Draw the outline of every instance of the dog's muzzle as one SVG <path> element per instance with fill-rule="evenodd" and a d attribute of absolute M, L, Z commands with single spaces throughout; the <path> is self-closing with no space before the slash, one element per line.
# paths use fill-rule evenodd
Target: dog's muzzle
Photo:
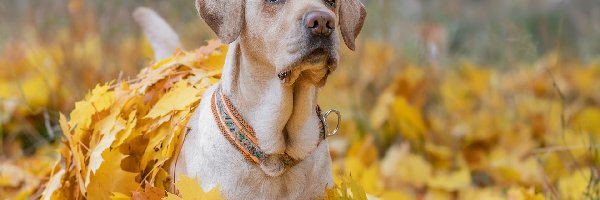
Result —
<path fill-rule="evenodd" d="M 303 55 L 291 66 L 297 66 L 305 63 L 314 64 L 320 62 L 326 62 L 327 67 L 329 68 L 326 76 L 335 69 L 337 61 L 337 49 L 333 46 L 337 46 L 333 40 L 335 39 L 333 34 L 335 30 L 335 19 L 333 15 L 324 11 L 312 11 L 305 14 L 303 18 L 303 27 L 305 31 L 305 38 L 304 45 L 306 45 L 301 53 Z M 291 67 L 286 70 L 277 74 L 278 78 L 284 83 L 289 82 L 289 78 L 296 67 Z"/>

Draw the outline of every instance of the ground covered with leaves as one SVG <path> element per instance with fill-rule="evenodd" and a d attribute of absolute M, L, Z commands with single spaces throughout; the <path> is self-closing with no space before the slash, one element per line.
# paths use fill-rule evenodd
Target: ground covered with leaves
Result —
<path fill-rule="evenodd" d="M 376 78 L 366 72 L 358 79 L 353 79 L 349 71 L 343 71 L 331 78 L 320 99 L 324 106 L 339 108 L 344 115 L 341 135 L 329 139 L 334 165 L 334 175 L 337 185 L 326 193 L 328 199 L 363 198 L 402 199 L 594 199 L 599 197 L 598 158 L 598 135 L 600 131 L 600 63 L 585 64 L 562 60 L 558 54 L 551 54 L 535 63 L 527 64 L 511 70 L 484 67 L 465 62 L 446 69 L 429 66 L 403 66 L 375 97 L 361 97 L 363 102 L 374 102 L 369 106 L 352 108 L 360 103 L 349 101 L 357 91 L 370 89 L 361 82 L 369 82 Z M 66 101 L 61 88 L 71 86 L 61 84 L 60 71 L 66 56 L 50 46 L 33 47 L 4 54 L 0 61 L 4 65 L 17 65 L 27 67 L 12 74 L 0 74 L 0 101 L 4 158 L 0 164 L 0 193 L 4 199 L 41 197 L 53 199 L 71 199 L 82 198 L 99 199 L 216 198 L 219 192 L 199 193 L 193 177 L 184 179 L 178 184 L 180 196 L 168 193 L 170 180 L 165 169 L 176 151 L 178 138 L 186 133 L 185 125 L 205 88 L 218 81 L 226 47 L 215 41 L 197 50 L 178 53 L 171 58 L 149 65 L 134 78 L 116 80 L 98 84 L 65 115 L 47 110 L 54 101 Z M 377 71 L 376 66 L 386 60 L 385 45 L 367 41 L 356 57 L 360 66 L 373 66 L 362 71 Z M 40 145 L 30 152 L 25 152 L 23 142 L 37 140 L 15 137 L 29 128 L 44 131 L 46 139 L 56 133 L 56 142 Z"/>

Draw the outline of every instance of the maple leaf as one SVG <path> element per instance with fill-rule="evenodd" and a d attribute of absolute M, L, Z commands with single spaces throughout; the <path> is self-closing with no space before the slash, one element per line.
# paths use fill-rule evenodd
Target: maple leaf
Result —
<path fill-rule="evenodd" d="M 210 191 L 206 192 L 201 188 L 196 178 L 193 179 L 186 176 L 181 176 L 179 180 L 177 181 L 175 185 L 181 196 L 176 195 L 169 192 L 167 197 L 163 198 L 163 200 L 221 200 L 223 199 L 220 194 L 220 190 L 219 187 L 212 188 Z"/>
<path fill-rule="evenodd" d="M 159 100 L 153 107 L 145 118 L 154 118 L 168 114 L 169 112 L 182 110 L 184 109 L 194 102 L 199 101 L 201 93 L 200 90 L 188 85 L 187 81 L 179 81 L 174 87 L 174 89 L 167 93 L 162 97 Z"/>
<path fill-rule="evenodd" d="M 132 199 L 137 200 L 161 200 L 164 196 L 165 198 L 165 190 L 161 188 L 151 186 L 147 186 L 144 190 L 143 192 L 133 192 Z"/>
<path fill-rule="evenodd" d="M 61 170 L 52 175 L 50 180 L 46 184 L 46 188 L 43 192 L 41 198 L 41 199 L 46 200 L 50 200 L 52 196 L 52 195 L 57 189 L 61 187 L 62 183 L 61 180 L 64 174 L 65 174 L 65 170 L 63 169 L 62 168 Z"/>
<path fill-rule="evenodd" d="M 452 191 L 463 190 L 471 185 L 471 179 L 470 170 L 466 168 L 449 173 L 440 173 L 435 175 L 430 179 L 428 180 L 427 185 L 432 188 L 440 189 L 444 191 Z"/>
<path fill-rule="evenodd" d="M 103 161 L 96 173 L 92 175 L 88 186 L 87 187 L 87 196 L 99 199 L 108 199 L 115 192 L 126 194 L 136 190 L 140 184 L 136 180 L 136 174 L 124 171 L 120 167 L 120 161 L 124 156 L 119 151 L 114 150 L 110 151 L 103 152 Z"/>
<path fill-rule="evenodd" d="M 393 104 L 392 109 L 395 113 L 394 118 L 396 120 L 394 124 L 398 126 L 401 132 L 406 138 L 410 140 L 415 141 L 422 137 L 426 129 L 425 123 L 424 123 L 419 110 L 415 107 L 409 104 L 406 99 L 400 97 L 396 98 Z"/>
<path fill-rule="evenodd" d="M 582 169 L 570 174 L 563 178 L 558 181 L 558 188 L 562 197 L 566 199 L 582 199 L 586 196 L 586 192 L 588 187 L 588 183 L 591 179 L 591 174 L 590 170 Z"/>

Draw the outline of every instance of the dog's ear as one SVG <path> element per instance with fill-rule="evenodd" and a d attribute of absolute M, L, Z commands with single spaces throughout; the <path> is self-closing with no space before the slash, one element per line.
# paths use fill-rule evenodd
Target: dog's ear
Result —
<path fill-rule="evenodd" d="M 244 14 L 244 0 L 196 0 L 196 7 L 200 15 L 210 27 L 224 43 L 230 43 L 236 40 L 239 36 L 242 30 Z"/>
<path fill-rule="evenodd" d="M 348 48 L 355 51 L 355 40 L 359 34 L 362 28 L 367 14 L 364 5 L 358 0 L 340 0 L 341 6 L 340 4 L 339 18 L 341 31 L 343 39 Z"/>

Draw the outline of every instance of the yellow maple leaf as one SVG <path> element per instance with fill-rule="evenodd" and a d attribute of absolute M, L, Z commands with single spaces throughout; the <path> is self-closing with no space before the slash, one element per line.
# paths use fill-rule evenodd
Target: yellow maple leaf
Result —
<path fill-rule="evenodd" d="M 362 163 L 367 166 L 372 164 L 377 161 L 378 153 L 378 151 L 374 143 L 373 138 L 372 138 L 366 137 L 368 138 L 354 140 L 351 145 L 347 151 L 346 156 L 346 158 L 356 158 Z"/>
<path fill-rule="evenodd" d="M 344 161 L 346 175 L 351 175 L 354 182 L 358 182 L 367 192 L 377 194 L 381 192 L 380 178 L 379 167 L 377 164 L 373 164 L 370 166 L 365 166 L 358 158 L 352 157 L 347 157 Z M 339 179 L 339 183 L 343 182 L 343 179 Z"/>
<path fill-rule="evenodd" d="M 19 91 L 22 91 L 25 99 L 30 106 L 37 107 L 41 107 L 46 106 L 50 97 L 51 90 L 47 77 L 43 75 L 35 75 L 34 77 L 22 83 L 22 85 Z"/>
<path fill-rule="evenodd" d="M 133 192 L 132 198 L 138 200 L 160 200 L 164 197 L 166 193 L 164 189 L 148 185 L 144 189 L 144 191 L 137 191 Z"/>
<path fill-rule="evenodd" d="M 137 123 L 137 118 L 135 117 L 137 113 L 136 111 L 132 111 L 129 115 L 128 119 L 127 120 L 125 129 L 121 131 L 117 134 L 116 139 L 113 143 L 112 145 L 113 147 L 117 147 L 121 145 L 131 134 L 134 130 L 133 130 L 135 127 Z"/>
<path fill-rule="evenodd" d="M 69 124 L 72 128 L 76 126 L 80 129 L 84 129 L 88 128 L 91 123 L 91 119 L 94 114 L 103 110 L 108 109 L 114 100 L 114 92 L 109 92 L 109 85 L 108 83 L 104 85 L 97 85 L 95 89 L 93 89 L 91 93 L 87 95 L 84 101 L 77 102 L 75 105 L 75 109 L 71 112 Z"/>
<path fill-rule="evenodd" d="M 89 127 L 91 123 L 91 119 L 93 114 L 96 112 L 95 109 L 92 104 L 86 101 L 82 101 L 80 102 L 76 102 L 75 104 L 75 108 L 70 114 L 69 126 L 71 127 L 75 127 L 75 126 L 80 129 L 85 129 Z"/>
<path fill-rule="evenodd" d="M 91 92 L 91 93 L 86 96 L 86 100 L 92 104 L 96 110 L 97 112 L 102 111 L 109 108 L 115 100 L 115 96 L 114 91 L 109 90 L 112 84 L 110 82 L 103 85 L 97 85 Z"/>
<path fill-rule="evenodd" d="M 396 175 L 399 179 L 417 187 L 423 187 L 432 176 L 432 169 L 429 163 L 424 159 L 420 156 L 415 154 L 410 154 L 405 156 L 400 163 L 398 163 L 396 170 Z"/>
<path fill-rule="evenodd" d="M 558 181 L 558 187 L 562 199 L 584 199 L 587 188 L 591 177 L 591 173 L 590 169 L 581 169 L 573 171 L 574 172 L 569 175 L 563 178 Z"/>
<path fill-rule="evenodd" d="M 92 175 L 88 186 L 87 187 L 87 199 L 109 199 L 115 192 L 119 193 L 128 194 L 140 187 L 135 178 L 137 174 L 124 171 L 120 168 L 121 159 L 125 156 L 118 151 L 119 150 L 105 151 L 102 156 L 104 160 L 95 174 Z"/>
<path fill-rule="evenodd" d="M 586 107 L 575 117 L 574 124 L 579 127 L 580 127 L 580 129 L 587 132 L 588 133 L 595 134 L 596 136 L 600 136 L 600 126 L 598 122 L 600 121 L 600 109 L 596 107 Z"/>
<path fill-rule="evenodd" d="M 220 190 L 219 187 L 215 187 L 208 192 L 204 192 L 204 191 L 200 186 L 196 177 L 193 179 L 186 176 L 181 176 L 180 180 L 177 181 L 175 185 L 181 196 L 181 197 L 169 192 L 167 197 L 163 198 L 163 200 L 221 200 L 223 199 L 220 194 Z"/>
<path fill-rule="evenodd" d="M 508 199 L 515 200 L 545 200 L 545 198 L 542 194 L 536 193 L 534 189 L 527 189 L 520 187 L 513 187 L 509 189 L 508 194 Z"/>
<path fill-rule="evenodd" d="M 394 113 L 395 123 L 399 128 L 401 133 L 408 139 L 412 141 L 416 141 L 423 136 L 424 132 L 426 131 L 426 127 L 422 117 L 419 109 L 413 106 L 403 97 L 399 97 L 395 99 L 393 104 L 392 109 Z"/>
<path fill-rule="evenodd" d="M 344 177 L 342 181 L 338 184 L 337 184 L 332 187 L 325 190 L 325 196 L 322 198 L 325 200 L 348 200 L 352 199 L 361 200 L 367 200 L 367 194 L 362 186 L 355 180 L 350 176 L 348 177 Z"/>
<path fill-rule="evenodd" d="M 455 191 L 464 189 L 470 186 L 471 182 L 471 177 L 470 172 L 468 168 L 463 168 L 457 171 L 448 173 L 441 173 L 437 174 L 432 178 L 428 180 L 427 185 L 432 188 L 440 189 L 446 191 Z"/>
<path fill-rule="evenodd" d="M 41 199 L 46 200 L 50 200 L 52 196 L 52 195 L 56 190 L 60 188 L 62 184 L 61 180 L 64 174 L 65 174 L 65 170 L 63 169 L 61 169 L 61 170 L 55 173 L 50 179 L 46 185 L 47 188 L 43 191 Z"/>
<path fill-rule="evenodd" d="M 156 118 L 167 114 L 173 111 L 183 110 L 191 104 L 199 100 L 201 97 L 202 92 L 199 90 L 188 84 L 189 83 L 185 80 L 177 82 L 174 89 L 170 91 L 163 96 L 159 100 L 145 117 L 146 118 Z"/>
<path fill-rule="evenodd" d="M 106 118 L 97 123 L 96 130 L 100 131 L 99 134 L 103 136 L 97 144 L 93 148 L 89 156 L 89 162 L 85 182 L 86 187 L 89 183 L 91 173 L 95 173 L 96 171 L 101 165 L 103 161 L 103 155 L 104 151 L 108 149 L 116 139 L 116 134 L 125 128 L 125 126 L 119 116 L 119 112 L 113 112 Z"/>
<path fill-rule="evenodd" d="M 423 188 L 432 176 L 433 170 L 431 164 L 421 156 L 410 152 L 410 147 L 407 142 L 406 144 L 392 146 L 388 151 L 385 158 L 381 162 L 381 170 L 383 176 L 411 185 L 418 188 Z"/>
<path fill-rule="evenodd" d="M 228 50 L 228 46 L 223 46 L 220 51 L 213 51 L 211 54 L 211 58 L 207 60 L 206 65 L 212 68 L 220 68 L 223 66 L 224 66 L 225 61 L 226 53 Z M 211 45 L 221 45 L 217 42 L 218 43 L 212 42 L 208 42 L 211 43 L 216 43 L 214 44 L 208 44 Z"/>

